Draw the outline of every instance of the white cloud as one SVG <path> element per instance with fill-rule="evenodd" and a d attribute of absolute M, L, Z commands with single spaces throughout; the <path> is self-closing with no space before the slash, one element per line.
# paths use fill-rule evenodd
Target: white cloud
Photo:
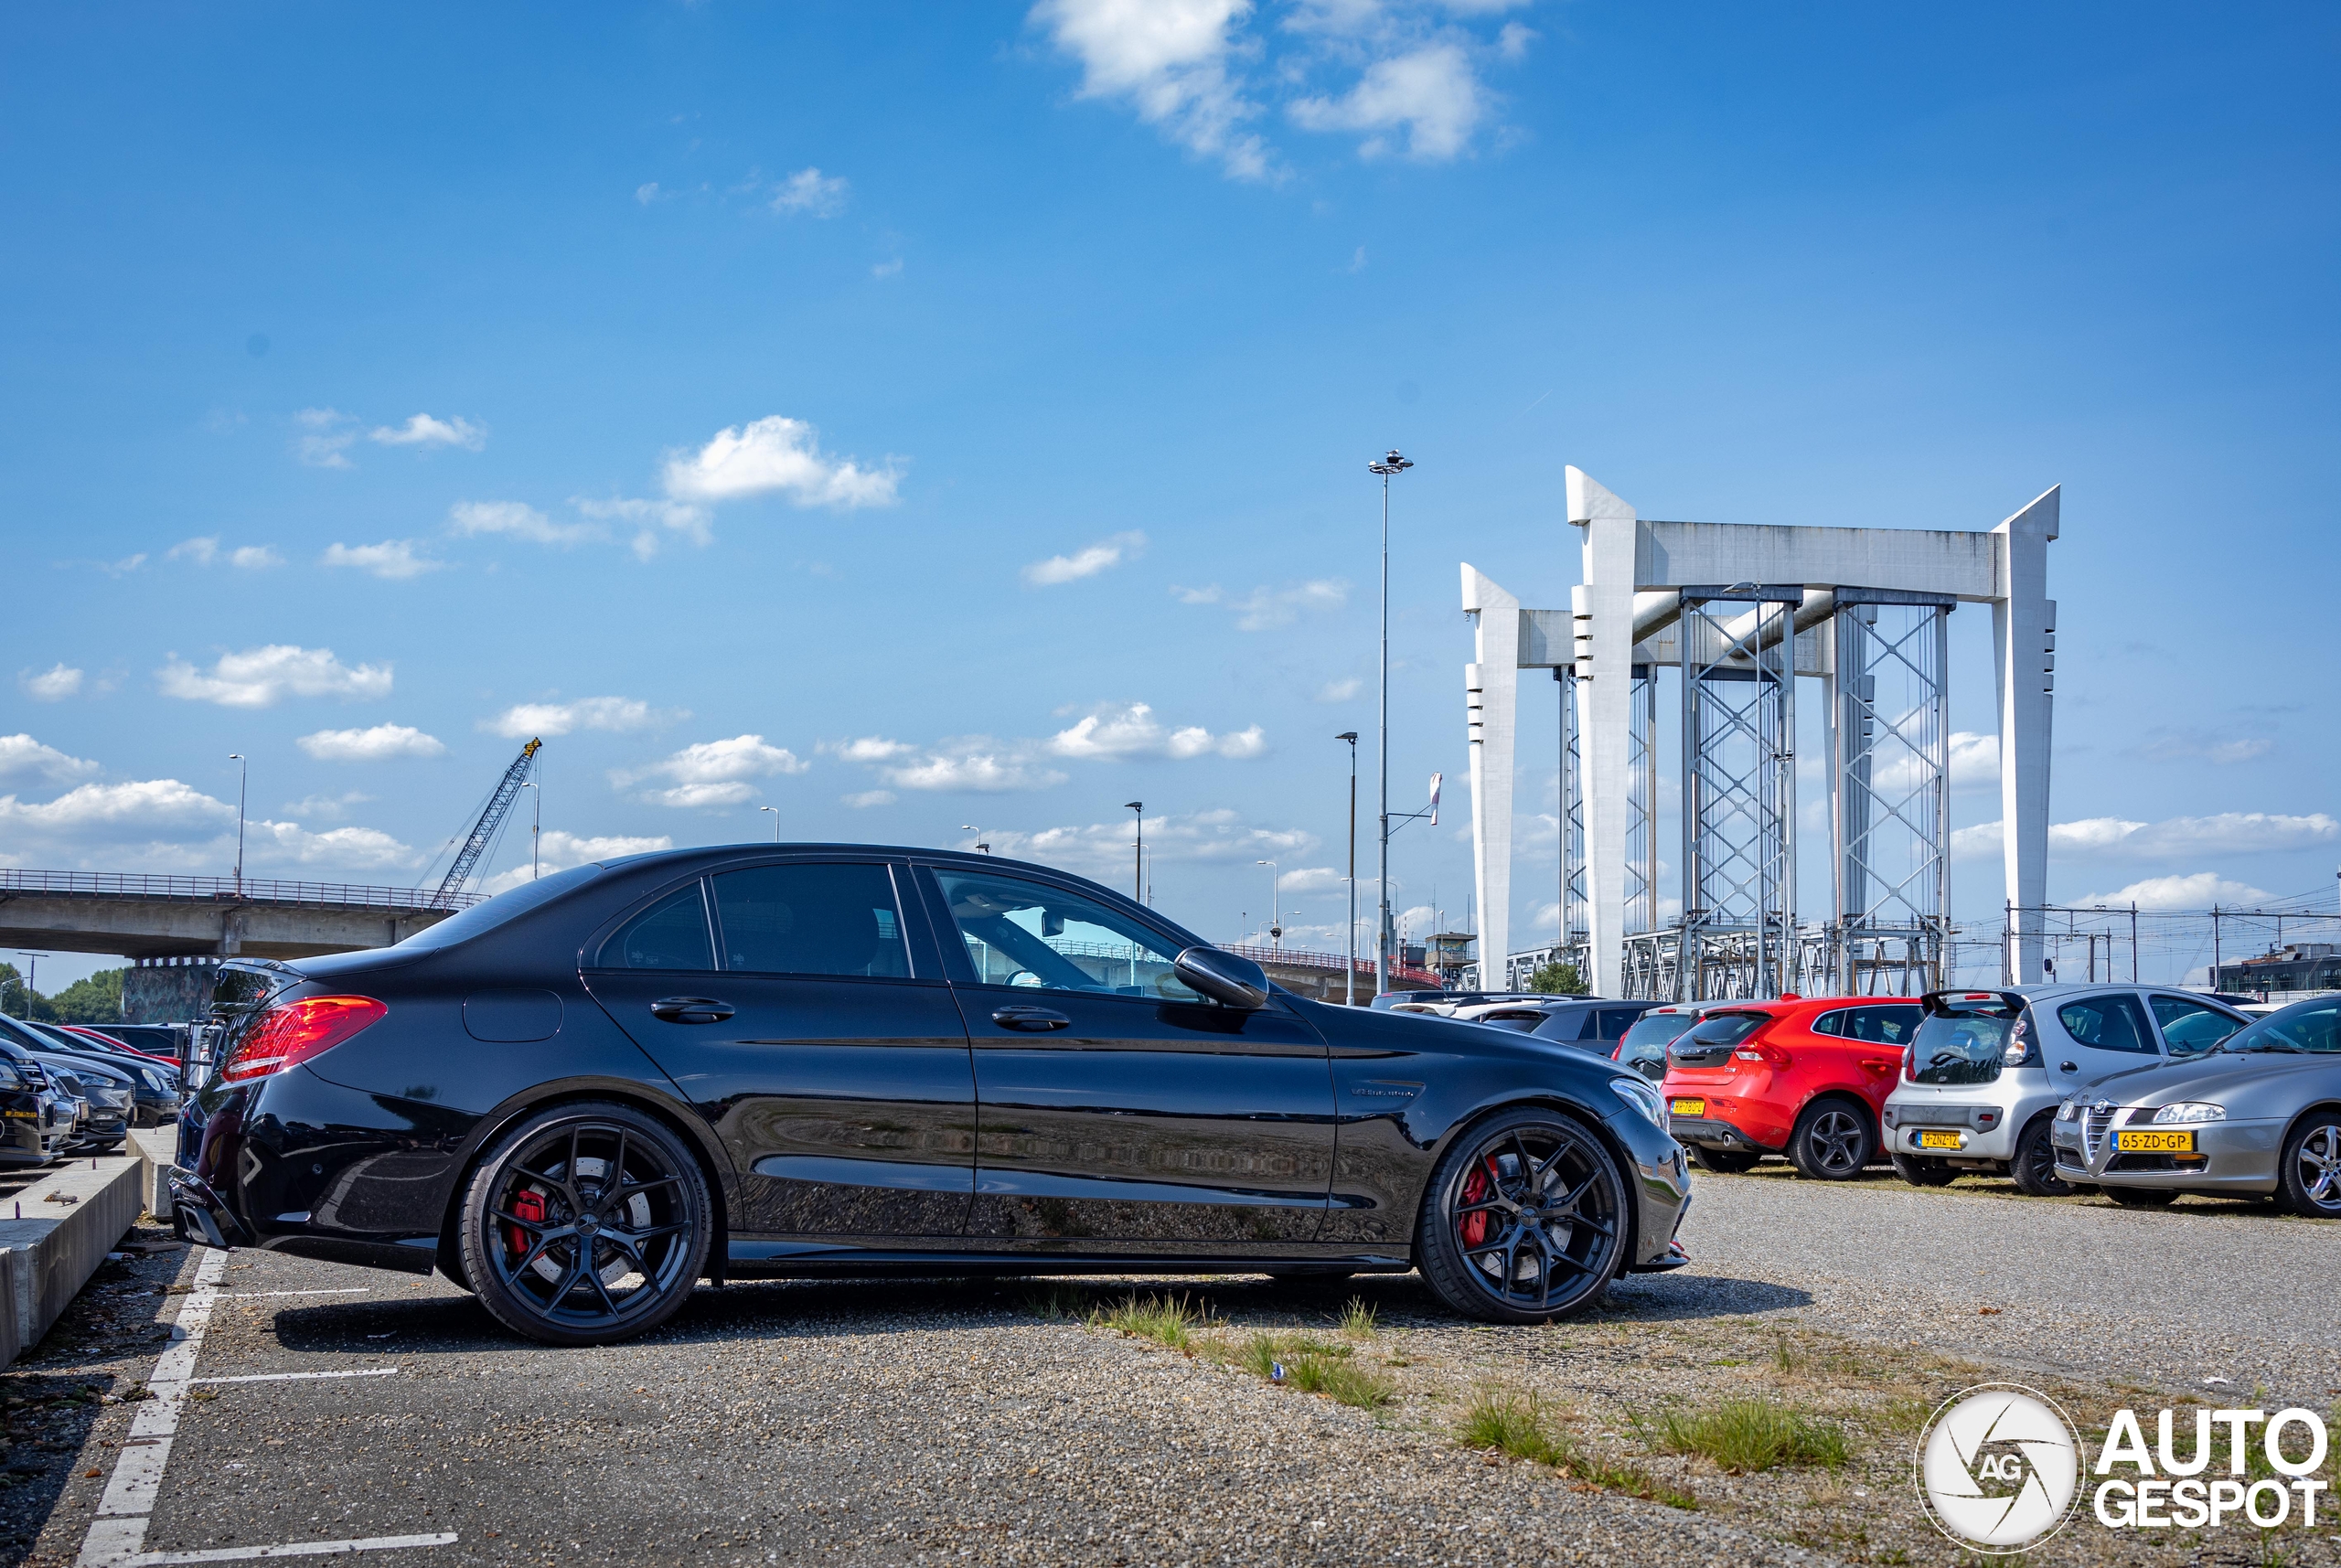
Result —
<path fill-rule="evenodd" d="M 439 740 L 413 727 L 385 723 L 367 729 L 326 730 L 298 738 L 297 745 L 313 759 L 334 762 L 377 762 L 400 758 L 428 758 L 443 755 L 447 748 Z"/>
<path fill-rule="evenodd" d="M 240 708 L 263 708 L 289 697 L 337 697 L 344 699 L 375 699 L 390 695 L 393 680 L 390 664 L 343 666 L 329 649 L 307 649 L 290 645 L 270 645 L 222 655 L 208 673 L 188 665 L 174 654 L 157 676 L 159 688 L 165 696 Z"/>
<path fill-rule="evenodd" d="M 1533 29 L 1515 22 L 1507 24 L 1501 29 L 1498 38 L 1498 50 L 1505 59 L 1515 61 L 1524 59 L 1529 46 L 1539 35 Z"/>
<path fill-rule="evenodd" d="M 1340 579 L 1318 579 L 1275 590 L 1260 587 L 1238 598 L 1214 583 L 1197 590 L 1172 585 L 1170 592 L 1183 603 L 1222 605 L 1235 613 L 1237 630 L 1250 632 L 1277 628 L 1291 624 L 1302 611 L 1325 612 L 1345 605 L 1350 584 Z"/>
<path fill-rule="evenodd" d="M 1954 731 L 1949 737 L 1949 786 L 1954 790 L 1997 788 L 2000 782 L 2000 752 L 1997 735 Z"/>
<path fill-rule="evenodd" d="M 894 504 L 899 475 L 892 462 L 883 469 L 866 469 L 851 459 L 835 460 L 821 454 L 811 424 L 776 414 L 722 431 L 695 453 L 670 453 L 664 470 L 664 486 L 670 497 L 679 501 L 712 503 L 771 494 L 784 495 L 798 507 L 825 506 L 849 508 Z"/>
<path fill-rule="evenodd" d="M 257 570 L 283 565 L 283 558 L 269 546 L 247 546 L 235 549 L 229 556 L 230 565 L 241 570 Z"/>
<path fill-rule="evenodd" d="M 843 804 L 857 809 L 877 807 L 893 804 L 897 797 L 890 791 L 880 789 L 849 794 L 840 797 Z"/>
<path fill-rule="evenodd" d="M 191 538 L 169 549 L 166 553 L 166 560 L 189 560 L 199 565 L 210 565 L 219 552 L 219 538 L 215 535 Z"/>
<path fill-rule="evenodd" d="M 37 741 L 27 732 L 0 737 L 0 780 L 37 779 L 56 784 L 95 774 L 101 770 L 97 763 L 74 757 Z"/>
<path fill-rule="evenodd" d="M 2224 813 L 2202 817 L 2176 817 L 2152 824 L 2109 816 L 2051 825 L 2048 837 L 2051 854 L 2060 857 L 2115 854 L 2142 859 L 2175 859 L 2207 855 L 2294 850 L 2329 843 L 2341 837 L 2341 822 L 2327 814 Z M 2003 824 L 1996 821 L 1954 831 L 1951 848 L 1954 857 L 1977 857 L 2000 853 Z"/>
<path fill-rule="evenodd" d="M 662 193 L 659 184 L 654 181 L 642 184 L 636 188 L 635 198 L 639 204 L 647 206 L 657 200 Z"/>
<path fill-rule="evenodd" d="M 294 418 L 303 432 L 296 437 L 294 447 L 295 457 L 306 465 L 346 470 L 351 466 L 345 451 L 358 437 L 350 417 L 329 408 L 310 408 L 298 411 Z"/>
<path fill-rule="evenodd" d="M 1326 682 L 1318 688 L 1313 699 L 1317 702 L 1329 704 L 1344 702 L 1355 699 L 1363 686 L 1362 677 L 1353 677 Z"/>
<path fill-rule="evenodd" d="M 1335 867 L 1286 869 L 1282 873 L 1277 884 L 1281 896 L 1288 897 L 1346 891 L 1346 882 L 1342 872 Z"/>
<path fill-rule="evenodd" d="M 1201 726 L 1190 726 L 1167 731 L 1145 703 L 1104 704 L 1050 739 L 1046 750 L 1057 756 L 1085 760 L 1115 760 L 1136 756 L 1164 756 L 1179 761 L 1209 755 L 1251 760 L 1266 752 L 1265 736 L 1259 724 L 1215 736 Z"/>
<path fill-rule="evenodd" d="M 215 535 L 189 539 L 166 551 L 166 560 L 189 560 L 198 565 L 209 566 L 223 555 L 219 537 Z M 229 564 L 238 569 L 257 570 L 283 565 L 283 558 L 269 546 L 244 546 L 224 552 Z"/>
<path fill-rule="evenodd" d="M 1127 100 L 1143 123 L 1158 127 L 1170 139 L 1221 164 L 1230 176 L 1262 179 L 1271 175 L 1268 149 L 1259 136 L 1241 131 L 1242 123 L 1260 112 L 1231 77 L 1227 66 L 1235 43 L 1231 35 L 1252 13 L 1251 0 L 1041 0 L 1029 14 L 1031 22 L 1047 28 L 1059 50 L 1078 59 L 1085 72 L 1080 97 Z"/>
<path fill-rule="evenodd" d="M 637 530 L 631 545 L 636 555 L 645 560 L 656 554 L 662 539 L 660 529 L 681 535 L 694 544 L 704 546 L 711 540 L 709 514 L 704 507 L 676 501 L 615 497 L 604 501 L 572 496 L 572 504 L 588 517 L 617 519 L 636 525 Z"/>
<path fill-rule="evenodd" d="M 1476 75 L 1463 47 L 1444 41 L 1371 64 L 1354 88 L 1339 99 L 1307 98 L 1291 104 L 1290 116 L 1304 128 L 1318 131 L 1363 131 L 1371 133 L 1359 150 L 1363 157 L 1377 157 L 1392 150 L 1389 133 L 1405 127 L 1408 156 L 1426 161 L 1451 160 L 1464 150 L 1486 109 Z"/>
<path fill-rule="evenodd" d="M 2152 761 L 2207 761 L 2218 765 L 2230 765 L 2260 759 L 2274 750 L 2274 741 L 2265 737 L 2225 737 L 2193 730 L 2157 730 L 2134 750 L 2134 755 Z"/>
<path fill-rule="evenodd" d="M 2209 870 L 2187 875 L 2175 875 L 2143 880 L 2111 892 L 2088 893 L 2072 901 L 2082 907 L 2100 905 L 2123 908 L 2134 902 L 2142 911 L 2206 910 L 2214 906 L 2256 906 L 2269 901 L 2273 895 L 2248 884 L 2223 878 Z"/>
<path fill-rule="evenodd" d="M 881 777 L 897 788 L 942 792 L 994 793 L 1043 789 L 1064 783 L 1066 776 L 1036 759 L 1030 742 L 1003 742 L 983 735 L 947 739 L 915 757 L 881 767 Z"/>
<path fill-rule="evenodd" d="M 80 695 L 84 685 L 84 671 L 59 662 L 48 670 L 37 674 L 27 671 L 20 673 L 19 683 L 27 695 L 37 701 L 54 702 Z"/>
<path fill-rule="evenodd" d="M 486 430 L 459 416 L 443 421 L 422 411 L 412 415 L 403 425 L 375 428 L 368 438 L 380 444 L 409 446 L 446 446 L 473 451 L 482 450 L 486 443 Z"/>
<path fill-rule="evenodd" d="M 830 218 L 843 210 L 849 181 L 841 176 L 824 176 L 818 167 L 807 167 L 791 175 L 775 186 L 769 205 L 772 211 L 786 215 L 801 214 L 817 218 Z"/>
<path fill-rule="evenodd" d="M 164 779 L 108 784 L 85 784 L 48 803 L 25 803 L 13 795 L 0 795 L 0 827 L 45 837 L 119 841 L 205 836 L 235 823 L 235 806 L 206 795 L 176 779 Z"/>
<path fill-rule="evenodd" d="M 1148 540 L 1143 531 L 1120 532 L 1068 556 L 1059 555 L 1026 565 L 1021 571 L 1026 583 L 1035 586 L 1056 585 L 1096 575 L 1143 552 Z"/>
<path fill-rule="evenodd" d="M 689 717 L 688 710 L 661 711 L 638 699 L 606 695 L 566 703 L 523 703 L 508 709 L 492 720 L 483 721 L 481 727 L 506 738 L 558 737 L 580 730 L 626 731 L 674 721 Z"/>
<path fill-rule="evenodd" d="M 746 804 L 756 794 L 752 781 L 778 774 L 798 774 L 811 765 L 788 750 L 767 745 L 761 735 L 744 734 L 731 739 L 689 745 L 660 763 L 638 770 L 612 772 L 613 786 L 623 789 L 646 780 L 664 778 L 671 787 L 646 792 L 640 798 L 648 803 L 690 809 Z"/>
<path fill-rule="evenodd" d="M 1235 811 L 1220 807 L 1186 815 L 1145 817 L 1146 857 L 1156 865 L 1178 862 L 1234 866 L 1248 871 L 1256 859 L 1298 858 L 1317 849 L 1318 837 L 1300 829 L 1270 829 L 1247 826 Z M 1067 826 L 1030 832 L 993 829 L 984 835 L 996 854 L 1054 865 L 1126 888 L 1132 861 L 1134 822 L 1126 812 L 1115 820 L 1082 826 Z"/>
<path fill-rule="evenodd" d="M 670 836 L 639 837 L 585 837 L 549 828 L 540 836 L 537 848 L 540 870 L 546 873 L 584 864 L 671 849 L 674 844 Z M 516 868 L 501 872 L 483 882 L 480 890 L 494 895 L 531 880 L 531 868 L 525 860 Z"/>
<path fill-rule="evenodd" d="M 868 763 L 886 763 L 912 754 L 917 749 L 907 743 L 875 736 L 839 741 L 821 741 L 817 744 L 817 752 L 847 761 Z"/>
<path fill-rule="evenodd" d="M 873 279 L 882 280 L 893 278 L 902 274 L 904 265 L 903 258 L 898 257 L 872 264 L 871 273 Z"/>
<path fill-rule="evenodd" d="M 360 569 L 382 580 L 406 581 L 443 568 L 447 563 L 417 555 L 417 540 L 395 539 L 370 545 L 350 547 L 337 542 L 330 546 L 320 559 L 323 565 L 335 568 L 347 567 Z"/>
<path fill-rule="evenodd" d="M 458 502 L 450 508 L 450 531 L 469 537 L 488 534 L 507 535 L 534 543 L 566 546 L 606 537 L 604 530 L 590 524 L 556 524 L 536 508 L 517 501 Z"/>
<path fill-rule="evenodd" d="M 247 824 L 247 866 L 293 865 L 306 868 L 328 867 L 347 872 L 419 869 L 424 861 L 413 849 L 384 832 L 368 827 L 346 827 L 315 833 L 294 823 L 261 820 Z"/>
<path fill-rule="evenodd" d="M 314 795 L 298 801 L 285 803 L 284 809 L 297 817 L 315 818 L 332 820 L 346 816 L 353 806 L 371 803 L 376 797 L 359 791 L 349 791 L 336 795 Z"/>

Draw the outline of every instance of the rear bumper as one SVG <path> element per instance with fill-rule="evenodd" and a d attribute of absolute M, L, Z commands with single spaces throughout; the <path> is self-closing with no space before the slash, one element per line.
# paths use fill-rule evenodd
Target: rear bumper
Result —
<path fill-rule="evenodd" d="M 1763 1154 L 1778 1152 L 1778 1147 L 1760 1142 L 1730 1123 L 1711 1117 L 1675 1116 L 1670 1116 L 1670 1131 L 1678 1142 L 1705 1147 Z"/>

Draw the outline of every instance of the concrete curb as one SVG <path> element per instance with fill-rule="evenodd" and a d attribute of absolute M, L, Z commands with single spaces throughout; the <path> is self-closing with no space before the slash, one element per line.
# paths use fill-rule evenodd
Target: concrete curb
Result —
<path fill-rule="evenodd" d="M 143 1189 L 145 1212 L 162 1221 L 171 1220 L 173 1210 L 168 1178 L 175 1162 L 177 1145 L 177 1130 L 175 1125 L 131 1131 L 124 1153 L 138 1156 L 144 1163 Z"/>
<path fill-rule="evenodd" d="M 0 1213 L 0 1365 L 6 1365 L 37 1344 L 145 1208 L 155 1172 L 148 1152 L 134 1133 L 123 1155 L 67 1164 L 6 1201 L 8 1208 Z"/>

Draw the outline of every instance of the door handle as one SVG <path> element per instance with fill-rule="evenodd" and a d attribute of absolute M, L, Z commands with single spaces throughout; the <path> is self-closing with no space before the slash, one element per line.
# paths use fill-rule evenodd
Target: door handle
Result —
<path fill-rule="evenodd" d="M 649 1005 L 654 1017 L 668 1022 L 689 1024 L 711 1023 L 731 1019 L 734 1014 L 734 1008 L 722 1001 L 704 997 L 679 997 L 658 999 Z"/>
<path fill-rule="evenodd" d="M 2063 1072 L 2071 1073 L 2078 1072 L 2077 1064 L 2070 1061 L 2066 1061 L 2059 1063 L 2059 1071 Z"/>
<path fill-rule="evenodd" d="M 1032 1006 L 1005 1006 L 994 1010 L 991 1016 L 994 1022 L 1004 1028 L 1026 1031 L 1042 1032 L 1068 1028 L 1071 1021 L 1067 1016 L 1052 1010 Z"/>

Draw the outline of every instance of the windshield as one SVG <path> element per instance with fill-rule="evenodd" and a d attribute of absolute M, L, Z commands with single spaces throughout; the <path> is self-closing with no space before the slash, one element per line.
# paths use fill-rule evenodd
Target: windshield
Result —
<path fill-rule="evenodd" d="M 569 891 L 603 873 L 604 868 L 598 864 L 588 864 L 539 878 L 505 891 L 423 929 L 396 945 L 408 950 L 442 948 L 460 943 L 493 929 Z"/>
<path fill-rule="evenodd" d="M 2289 1007 L 2255 1023 L 2216 1048 L 2229 1052 L 2270 1051 L 2341 1054 L 2341 999 L 2323 998 Z"/>
<path fill-rule="evenodd" d="M 1695 1021 L 1695 1014 L 1688 1012 L 1652 1012 L 1645 1014 L 1630 1027 L 1624 1035 L 1621 1057 L 1634 1054 L 1636 1048 L 1664 1047 L 1677 1038 Z"/>
<path fill-rule="evenodd" d="M 1986 1010 L 1929 1011 L 1919 1028 L 1912 1043 L 1913 1081 L 1920 1083 L 1940 1085 L 1973 1085 L 1992 1083 L 2000 1075 L 2005 1049 L 2021 1020 L 2016 1011 L 2002 1006 Z"/>

